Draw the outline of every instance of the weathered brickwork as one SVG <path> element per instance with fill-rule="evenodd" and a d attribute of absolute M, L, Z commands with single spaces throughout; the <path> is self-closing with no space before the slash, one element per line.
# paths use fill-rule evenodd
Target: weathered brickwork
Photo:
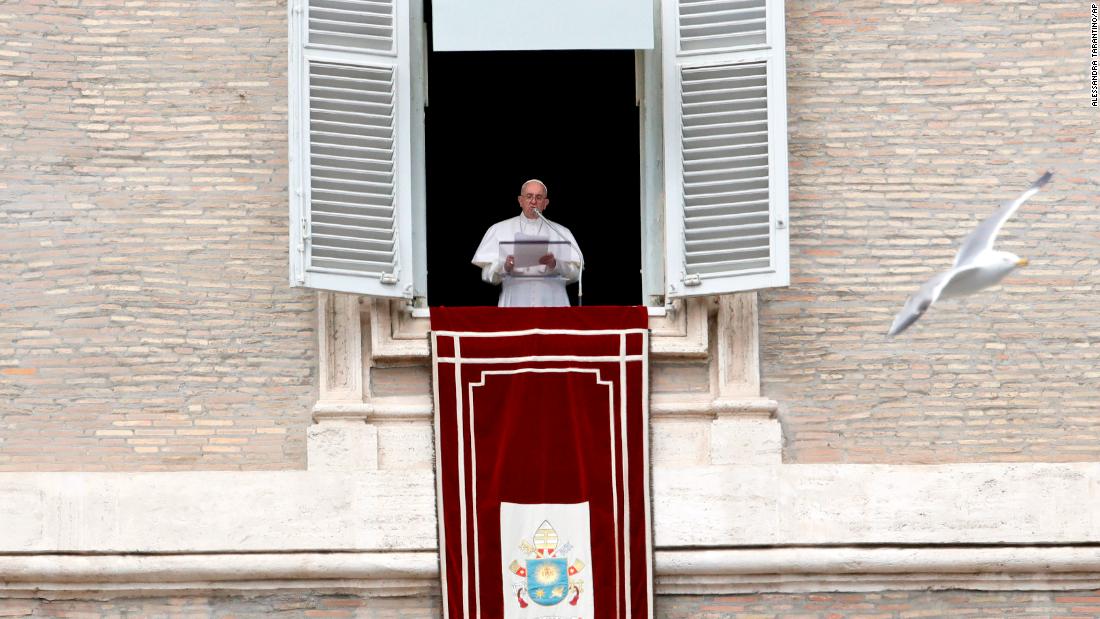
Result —
<path fill-rule="evenodd" d="M 286 1 L 210 0 L 183 3 L 133 0 L 56 1 L 22 0 L 0 6 L 0 366 L 0 470 L 286 469 L 305 466 L 304 434 L 316 394 L 315 295 L 287 286 Z"/>
<path fill-rule="evenodd" d="M 1100 207 L 1100 112 L 1091 106 L 1088 71 L 1089 31 L 1088 2 L 1063 2 L 894 0 L 867 2 L 813 0 L 787 3 L 792 287 L 763 294 L 761 308 L 764 393 L 780 403 L 787 462 L 1079 461 L 1100 459 Z M 1055 172 L 1054 181 L 1007 224 L 998 247 L 1031 259 L 1031 264 L 982 297 L 935 306 L 914 328 L 892 341 L 884 337 L 893 316 L 922 281 L 951 265 L 958 241 L 1001 202 L 1015 197 L 1047 168 Z"/>
<path fill-rule="evenodd" d="M 964 617 L 983 618 L 1021 617 L 1074 618 L 1096 617 L 1100 612 L 1100 592 L 1022 592 L 923 591 L 917 592 L 786 594 L 720 596 L 658 596 L 655 617 L 663 619 L 925 619 Z M 106 600 L 24 599 L 0 599 L 0 617 L 47 617 L 92 619 L 126 617 L 157 619 L 227 619 L 231 617 L 275 617 L 281 619 L 340 618 L 381 619 L 434 619 L 442 616 L 438 598 L 371 598 L 349 595 L 285 592 L 277 594 L 119 598 Z"/>

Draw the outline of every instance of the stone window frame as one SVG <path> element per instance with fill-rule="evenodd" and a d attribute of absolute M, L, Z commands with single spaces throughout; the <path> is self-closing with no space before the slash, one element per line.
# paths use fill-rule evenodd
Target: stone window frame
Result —
<path fill-rule="evenodd" d="M 376 468 L 377 435 L 371 427 L 373 422 L 396 421 L 432 422 L 434 405 L 431 393 L 377 397 L 370 392 L 370 373 L 375 365 L 429 364 L 429 310 L 413 310 L 406 303 L 341 293 L 322 292 L 318 293 L 319 397 L 313 409 L 313 426 L 309 429 L 310 468 Z M 698 297 L 675 301 L 666 308 L 651 308 L 651 361 L 694 361 L 708 366 L 709 390 L 703 393 L 650 393 L 649 407 L 651 422 L 687 420 L 713 423 L 711 458 L 717 463 L 779 463 L 781 459 L 781 429 L 775 416 L 779 404 L 760 393 L 757 297 L 755 291 L 711 297 Z M 333 442 L 339 443 L 340 462 L 325 464 Z"/>

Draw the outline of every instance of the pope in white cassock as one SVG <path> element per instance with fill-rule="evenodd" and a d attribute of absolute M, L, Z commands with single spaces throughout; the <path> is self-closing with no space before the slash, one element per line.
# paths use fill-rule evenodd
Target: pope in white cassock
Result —
<path fill-rule="evenodd" d="M 540 307 L 569 306 L 569 301 L 565 288 L 567 284 L 577 281 L 583 268 L 583 256 L 571 232 L 565 227 L 546 220 L 541 214 L 549 203 L 546 185 L 538 180 L 532 179 L 523 184 L 518 201 L 522 209 L 522 214 L 493 225 L 485 234 L 471 262 L 482 269 L 482 279 L 491 284 L 502 284 L 502 290 L 497 304 L 501 307 Z M 516 248 L 523 244 L 512 245 L 516 240 L 524 241 L 537 248 L 542 241 L 550 242 L 547 253 L 537 259 L 537 264 L 516 266 Z M 560 261 L 554 252 L 566 257 Z M 502 251 L 501 242 L 506 243 Z"/>

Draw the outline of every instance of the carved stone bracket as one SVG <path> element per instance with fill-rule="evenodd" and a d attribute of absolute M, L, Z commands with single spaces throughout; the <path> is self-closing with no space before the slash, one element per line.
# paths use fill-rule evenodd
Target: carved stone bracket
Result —
<path fill-rule="evenodd" d="M 414 317 L 406 302 L 384 299 L 373 299 L 366 308 L 370 312 L 371 334 L 371 346 L 373 358 L 378 360 L 427 359 L 430 355 L 429 340 L 430 320 L 426 317 Z"/>
<path fill-rule="evenodd" d="M 719 297 L 716 320 L 716 341 L 713 347 L 714 360 L 711 365 L 714 399 L 711 404 L 715 417 L 711 430 L 711 464 L 779 464 L 782 458 L 782 429 L 775 415 L 779 404 L 761 395 L 758 301 L 755 291 Z"/>
<path fill-rule="evenodd" d="M 319 399 L 314 410 L 315 423 L 307 431 L 307 465 L 311 470 L 376 470 L 378 461 L 377 431 L 363 422 L 362 417 L 354 416 L 323 419 L 318 414 L 318 408 L 362 405 L 366 394 L 364 386 L 364 362 L 360 299 L 357 295 L 327 292 L 318 294 L 319 372 Z"/>
<path fill-rule="evenodd" d="M 319 292 L 318 312 L 320 372 L 320 400 L 327 402 L 361 402 L 364 396 L 363 385 L 360 306 L 359 296 L 341 293 Z"/>
<path fill-rule="evenodd" d="M 704 298 L 692 298 L 674 301 L 664 314 L 650 317 L 650 328 L 651 334 L 650 355 L 655 358 L 693 358 L 706 359 L 708 352 L 708 300 Z"/>

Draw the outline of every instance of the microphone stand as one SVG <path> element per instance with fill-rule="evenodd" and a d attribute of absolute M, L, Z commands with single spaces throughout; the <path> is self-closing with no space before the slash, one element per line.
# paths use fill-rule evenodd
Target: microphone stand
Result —
<path fill-rule="evenodd" d="M 572 247 L 574 247 L 580 257 L 581 253 L 579 247 L 559 230 L 557 226 L 544 217 L 541 211 L 536 208 L 535 211 L 538 217 Z M 578 307 L 583 306 L 583 274 L 584 266 L 583 260 L 579 263 L 578 284 Z"/>

